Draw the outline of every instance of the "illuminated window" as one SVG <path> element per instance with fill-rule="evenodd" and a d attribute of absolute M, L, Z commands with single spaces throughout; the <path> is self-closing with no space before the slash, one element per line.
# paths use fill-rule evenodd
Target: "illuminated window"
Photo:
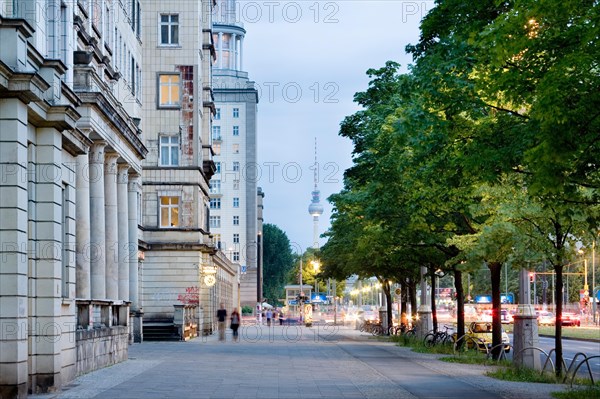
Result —
<path fill-rule="evenodd" d="M 159 74 L 159 107 L 169 108 L 170 107 L 179 107 L 180 103 L 180 78 L 179 74 Z"/>
<path fill-rule="evenodd" d="M 239 144 L 233 144 L 232 146 L 232 150 L 234 154 L 239 154 Z"/>
<path fill-rule="evenodd" d="M 220 249 L 221 249 L 221 234 L 214 234 L 213 237 L 213 241 L 217 248 Z"/>
<path fill-rule="evenodd" d="M 179 165 L 179 140 L 178 136 L 160 136 L 160 166 L 175 166 Z"/>
<path fill-rule="evenodd" d="M 161 14 L 160 17 L 160 44 L 164 46 L 174 46 L 179 45 L 179 21 L 178 14 Z"/>
<path fill-rule="evenodd" d="M 179 197 L 174 197 L 164 196 L 160 198 L 160 214 L 159 212 L 160 219 L 159 223 L 161 228 L 174 228 L 179 226 Z"/>
<path fill-rule="evenodd" d="M 221 153 L 221 143 L 213 143 L 212 148 L 213 146 L 213 149 L 214 155 L 219 156 Z"/>

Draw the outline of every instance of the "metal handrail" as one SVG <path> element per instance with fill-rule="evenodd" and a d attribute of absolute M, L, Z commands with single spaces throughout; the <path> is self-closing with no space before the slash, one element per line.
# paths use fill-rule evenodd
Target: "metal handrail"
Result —
<path fill-rule="evenodd" d="M 584 362 L 586 363 L 590 377 L 592 385 L 594 385 L 594 379 L 589 364 L 589 360 L 595 358 L 600 358 L 600 355 L 596 355 L 588 357 L 587 357 L 582 360 L 575 369 L 571 377 L 570 386 L 572 387 L 574 379 L 579 369 Z"/>

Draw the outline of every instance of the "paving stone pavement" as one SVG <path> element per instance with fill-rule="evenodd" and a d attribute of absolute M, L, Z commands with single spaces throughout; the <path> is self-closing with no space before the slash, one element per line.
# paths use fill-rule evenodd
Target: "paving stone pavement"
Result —
<path fill-rule="evenodd" d="M 54 398 L 248 398 L 451 398 L 550 398 L 550 392 L 565 388 L 554 385 L 503 382 L 482 375 L 489 367 L 451 364 L 436 360 L 436 356 L 419 354 L 387 342 L 378 342 L 359 332 L 346 327 L 316 326 L 309 328 L 301 326 L 251 326 L 241 328 L 239 342 L 233 343 L 229 334 L 225 343 L 218 341 L 216 336 L 203 337 L 186 342 L 147 342 L 130 346 L 128 361 L 80 377 L 60 392 L 32 397 L 41 399 Z"/>

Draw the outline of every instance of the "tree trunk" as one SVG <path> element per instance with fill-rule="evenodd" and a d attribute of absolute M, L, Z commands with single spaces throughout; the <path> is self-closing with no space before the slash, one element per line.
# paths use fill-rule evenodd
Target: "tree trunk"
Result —
<path fill-rule="evenodd" d="M 457 303 L 456 315 L 457 319 L 457 339 L 463 337 L 465 333 L 464 295 L 464 293 L 462 282 L 462 272 L 454 265 L 454 277 L 456 293 Z M 459 349 L 461 349 L 463 344 L 463 340 L 460 340 L 457 344 Z"/>
<path fill-rule="evenodd" d="M 494 350 L 492 354 L 494 360 L 498 359 L 503 349 L 500 345 L 502 341 L 501 306 L 501 287 L 500 289 L 501 281 L 501 274 L 502 264 L 498 262 L 487 263 L 491 273 L 492 297 L 492 346 Z"/>
<path fill-rule="evenodd" d="M 417 310 L 417 304 L 416 283 L 411 279 L 410 278 L 409 287 L 409 296 L 411 307 L 411 324 L 414 325 L 418 315 Z"/>
<path fill-rule="evenodd" d="M 389 332 L 389 327 L 393 326 L 392 304 L 391 287 L 389 283 L 385 281 L 384 282 L 382 286 L 386 299 L 387 321 L 388 330 L 384 332 L 387 336 Z"/>
<path fill-rule="evenodd" d="M 563 291 L 563 266 L 561 264 L 553 266 L 556 273 L 556 278 L 555 295 L 556 301 L 555 344 L 555 354 L 556 358 L 555 367 L 557 377 L 561 377 L 563 369 L 563 359 L 562 336 L 562 325 Z"/>
<path fill-rule="evenodd" d="M 401 282 L 401 299 L 400 320 L 400 324 L 406 326 L 408 326 L 407 308 L 408 298 L 409 297 L 408 292 L 408 286 L 405 282 Z"/>
<path fill-rule="evenodd" d="M 435 271 L 435 267 L 431 266 L 430 270 L 431 282 L 431 290 L 430 292 L 431 300 L 432 322 L 433 331 L 435 332 L 439 331 L 438 330 L 437 311 L 436 304 L 435 280 L 436 278 Z"/>

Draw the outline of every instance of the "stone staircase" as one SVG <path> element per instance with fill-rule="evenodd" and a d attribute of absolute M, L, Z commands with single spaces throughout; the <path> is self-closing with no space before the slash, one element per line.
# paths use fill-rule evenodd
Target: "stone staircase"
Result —
<path fill-rule="evenodd" d="M 171 322 L 170 323 L 164 322 L 143 322 L 143 335 L 144 341 L 180 341 L 181 339 L 178 327 Z"/>

